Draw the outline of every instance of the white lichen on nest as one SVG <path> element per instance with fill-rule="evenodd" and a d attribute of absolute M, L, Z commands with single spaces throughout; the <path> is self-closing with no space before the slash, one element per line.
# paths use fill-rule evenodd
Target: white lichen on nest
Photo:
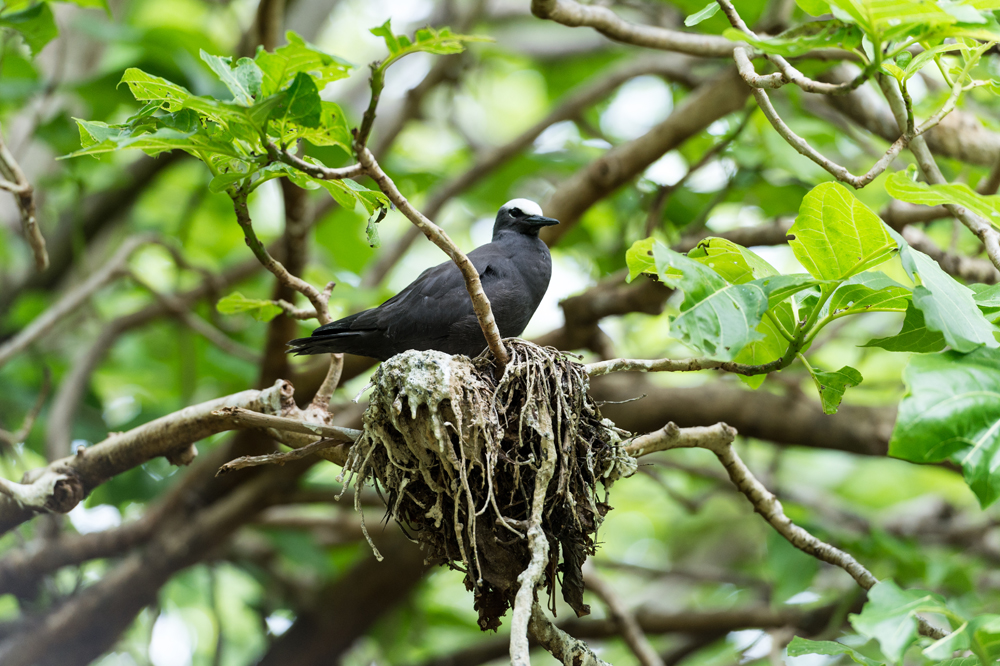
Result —
<path fill-rule="evenodd" d="M 580 567 L 595 548 L 594 536 L 608 510 L 606 489 L 617 479 L 633 474 L 637 463 L 622 451 L 622 439 L 628 435 L 603 418 L 588 393 L 589 381 L 582 367 L 554 349 L 544 349 L 520 339 L 505 340 L 512 359 L 498 381 L 488 356 L 472 360 L 435 351 L 401 353 L 382 364 L 375 375 L 362 437 L 352 448 L 344 470 L 360 482 L 371 480 L 387 494 L 388 512 L 411 537 L 422 544 L 429 559 L 465 571 L 467 587 L 474 591 L 482 629 L 495 629 L 515 596 L 518 576 L 531 560 L 525 536 L 529 524 L 536 472 L 548 464 L 541 525 L 550 544 L 543 585 L 552 592 L 558 571 L 563 572 L 563 596 L 579 614 L 586 613 Z M 598 480 L 606 488 L 602 498 L 596 487 Z M 555 460 L 549 460 L 545 451 L 555 451 Z"/>

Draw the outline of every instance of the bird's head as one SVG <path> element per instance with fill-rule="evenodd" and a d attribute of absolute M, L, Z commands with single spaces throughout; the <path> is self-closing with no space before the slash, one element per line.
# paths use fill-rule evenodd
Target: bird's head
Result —
<path fill-rule="evenodd" d="M 525 199 L 514 199 L 503 205 L 499 210 L 494 227 L 493 236 L 495 240 L 501 232 L 510 231 L 537 237 L 542 227 L 559 224 L 558 220 L 542 216 L 542 208 L 535 202 Z"/>

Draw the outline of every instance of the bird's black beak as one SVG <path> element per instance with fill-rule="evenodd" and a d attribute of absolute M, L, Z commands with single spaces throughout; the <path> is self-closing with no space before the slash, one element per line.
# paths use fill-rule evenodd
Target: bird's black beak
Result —
<path fill-rule="evenodd" d="M 542 227 L 556 225 L 560 223 L 557 219 L 533 215 L 525 218 L 525 221 L 534 226 Z"/>

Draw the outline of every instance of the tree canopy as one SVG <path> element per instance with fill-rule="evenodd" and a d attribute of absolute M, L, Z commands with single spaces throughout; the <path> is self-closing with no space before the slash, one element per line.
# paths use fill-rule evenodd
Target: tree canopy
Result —
<path fill-rule="evenodd" d="M 523 0 L 259 0 L 0 0 L 0 663 L 13 665 L 470 664 L 556 660 L 586 664 L 990 664 L 1000 659 L 999 499 L 1000 488 L 1000 86 L 998 0 Z M 458 265 L 490 348 L 478 359 L 401 355 L 384 363 L 343 354 L 290 358 L 285 345 L 321 324 L 379 304 L 443 259 Z M 489 240 L 496 209 L 512 198 L 530 198 L 561 223 L 541 233 L 553 256 L 553 280 L 522 341 L 502 340 L 468 251 Z"/>

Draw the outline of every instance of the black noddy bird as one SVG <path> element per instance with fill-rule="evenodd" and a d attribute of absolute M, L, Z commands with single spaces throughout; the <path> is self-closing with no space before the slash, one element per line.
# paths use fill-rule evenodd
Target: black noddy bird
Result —
<path fill-rule="evenodd" d="M 432 350 L 475 357 L 488 346 L 476 316 L 460 270 L 453 262 L 447 261 L 425 271 L 403 290 L 379 306 L 321 326 L 313 331 L 311 337 L 291 340 L 289 351 L 298 354 L 348 353 L 384 360 L 407 350 Z M 558 224 L 558 220 L 544 217 L 538 203 L 525 199 L 513 199 L 500 208 L 494 225 L 492 241 L 470 252 L 468 257 L 479 273 L 483 288 L 490 302 L 501 337 L 516 337 L 522 333 L 546 292 L 551 276 L 551 258 L 547 245 L 537 236 L 542 227 Z"/>

